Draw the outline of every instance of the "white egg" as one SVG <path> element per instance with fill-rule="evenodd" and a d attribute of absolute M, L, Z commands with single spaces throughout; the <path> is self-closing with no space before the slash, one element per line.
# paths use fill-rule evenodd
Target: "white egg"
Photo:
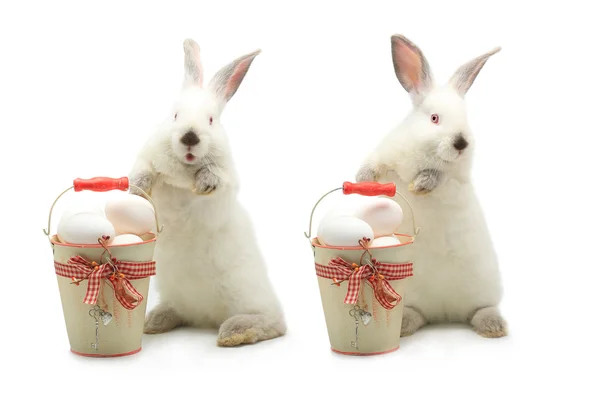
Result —
<path fill-rule="evenodd" d="M 143 239 L 136 235 L 130 234 L 119 234 L 114 237 L 110 244 L 113 245 L 123 245 L 130 244 L 139 243 L 143 242 Z"/>
<path fill-rule="evenodd" d="M 333 217 L 325 220 L 319 225 L 318 234 L 318 239 L 321 244 L 328 246 L 359 246 L 359 240 L 365 238 L 374 239 L 373 231 L 367 223 L 355 217 L 341 216 L 339 217 Z"/>
<path fill-rule="evenodd" d="M 374 239 L 369 243 L 369 247 L 373 248 L 376 247 L 384 247 L 396 245 L 401 244 L 400 240 L 397 237 L 393 236 L 382 236 Z"/>
<path fill-rule="evenodd" d="M 62 243 L 77 244 L 98 244 L 98 239 L 104 236 L 110 236 L 111 238 L 115 236 L 115 230 L 111 223 L 107 219 L 100 215 L 93 213 L 79 213 L 66 218 L 62 218 L 57 228 L 57 236 Z"/>
<path fill-rule="evenodd" d="M 154 211 L 150 202 L 142 197 L 136 195 L 128 194 L 128 195 L 116 198 L 111 200 L 106 203 L 105 210 L 106 216 L 120 234 L 132 234 L 140 236 L 151 231 L 154 226 L 155 220 Z"/>
<path fill-rule="evenodd" d="M 357 210 L 365 205 L 365 200 L 364 196 L 358 196 L 353 198 L 350 194 L 350 196 L 344 196 L 341 201 L 336 202 L 336 204 L 329 209 L 321 219 L 319 223 L 318 228 L 317 237 L 321 236 L 319 229 L 323 224 L 327 220 L 331 218 L 344 217 L 352 217 L 356 214 Z"/>
<path fill-rule="evenodd" d="M 323 228 L 327 226 L 329 220 L 341 217 L 352 217 L 352 213 L 345 212 L 341 210 L 337 209 L 332 209 L 324 215 L 324 216 L 319 223 L 317 230 L 317 237 L 319 238 L 322 236 L 323 232 Z"/>
<path fill-rule="evenodd" d="M 358 209 L 354 216 L 364 221 L 370 225 L 373 230 L 375 237 L 386 236 L 394 234 L 401 224 L 403 220 L 403 211 L 399 204 L 389 198 L 371 198 L 371 200 L 366 204 Z"/>

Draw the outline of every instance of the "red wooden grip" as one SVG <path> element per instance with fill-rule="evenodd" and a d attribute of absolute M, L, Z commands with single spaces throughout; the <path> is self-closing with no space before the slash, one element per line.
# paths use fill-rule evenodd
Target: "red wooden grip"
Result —
<path fill-rule="evenodd" d="M 120 190 L 124 191 L 128 190 L 129 186 L 129 181 L 127 177 L 118 178 L 97 177 L 88 179 L 75 178 L 73 182 L 74 190 L 77 192 L 85 190 L 90 190 L 96 192 L 104 192 L 114 190 Z"/>
<path fill-rule="evenodd" d="M 396 193 L 396 185 L 393 183 L 389 183 L 383 184 L 375 182 L 362 182 L 358 183 L 344 182 L 343 187 L 343 194 L 357 194 L 365 196 L 374 196 L 385 195 L 390 197 L 394 197 Z"/>

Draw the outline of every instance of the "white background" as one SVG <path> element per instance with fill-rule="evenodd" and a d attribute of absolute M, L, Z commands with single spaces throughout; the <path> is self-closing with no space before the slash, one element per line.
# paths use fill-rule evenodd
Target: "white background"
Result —
<path fill-rule="evenodd" d="M 504 398 L 515 395 L 568 395 L 580 399 L 597 396 L 598 322 L 598 214 L 597 203 L 599 131 L 598 98 L 600 64 L 597 56 L 598 20 L 590 2 L 343 1 L 296 2 L 163 1 L 160 6 L 129 2 L 3 2 L 0 8 L 0 115 L 2 194 L 1 222 L 2 272 L 0 329 L 5 389 L 23 391 L 12 399 L 40 391 L 66 398 L 93 398 L 131 395 L 140 398 L 191 394 L 199 398 L 367 396 L 398 398 L 464 397 L 469 398 Z M 139 146 L 168 111 L 181 82 L 183 69 L 182 41 L 190 36 L 199 42 L 207 77 L 234 58 L 258 48 L 262 49 L 222 118 L 229 135 L 242 182 L 240 198 L 252 214 L 263 251 L 288 318 L 289 334 L 282 338 L 242 348 L 217 348 L 215 333 L 181 329 L 161 336 L 145 337 L 141 354 L 118 359 L 91 359 L 74 356 L 69 351 L 50 248 L 42 232 L 53 200 L 75 177 L 126 176 Z M 510 337 L 497 340 L 482 339 L 465 326 L 429 327 L 402 341 L 400 351 L 384 356 L 355 358 L 330 353 L 310 249 L 304 237 L 311 208 L 321 194 L 352 178 L 366 152 L 409 111 L 409 99 L 393 73 L 389 40 L 393 33 L 403 33 L 421 47 L 438 79 L 446 79 L 460 64 L 498 45 L 504 49 L 488 61 L 467 96 L 470 122 L 478 141 L 473 176 L 501 262 L 505 295 L 501 308 L 510 325 Z M 71 193 L 66 202 L 90 197 Z M 156 304 L 157 294 L 150 292 L 149 308 Z"/>

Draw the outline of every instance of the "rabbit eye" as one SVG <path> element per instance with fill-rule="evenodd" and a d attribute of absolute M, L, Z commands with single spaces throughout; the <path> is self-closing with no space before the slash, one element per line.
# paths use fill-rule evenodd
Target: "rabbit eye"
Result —
<path fill-rule="evenodd" d="M 173 117 L 173 120 L 176 120 L 178 115 L 176 112 Z"/>
<path fill-rule="evenodd" d="M 431 122 L 435 124 L 438 124 L 439 122 L 439 118 L 438 114 L 432 114 L 431 117 Z"/>
<path fill-rule="evenodd" d="M 212 125 L 213 121 L 213 117 L 211 116 L 209 119 L 209 125 Z"/>

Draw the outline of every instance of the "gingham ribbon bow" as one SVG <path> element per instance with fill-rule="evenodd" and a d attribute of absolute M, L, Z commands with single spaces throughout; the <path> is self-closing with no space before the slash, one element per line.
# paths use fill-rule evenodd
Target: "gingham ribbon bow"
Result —
<path fill-rule="evenodd" d="M 71 278 L 76 285 L 87 278 L 88 282 L 87 290 L 84 299 L 84 303 L 89 304 L 96 304 L 100 291 L 104 279 L 113 290 L 116 298 L 126 310 L 134 310 L 145 298 L 134 288 L 130 281 L 132 279 L 139 279 L 155 275 L 155 261 L 135 263 L 119 261 L 115 259 L 103 264 L 89 261 L 80 256 L 74 256 L 69 259 L 67 264 L 63 264 L 55 261 L 55 266 L 56 274 L 62 276 Z"/>
<path fill-rule="evenodd" d="M 334 283 L 339 285 L 341 281 L 348 280 L 348 288 L 346 296 L 344 300 L 344 304 L 356 304 L 360 290 L 362 281 L 366 280 L 368 285 L 373 289 L 374 296 L 384 309 L 391 310 L 403 299 L 393 288 L 388 281 L 403 279 L 413 275 L 412 263 L 393 264 L 381 263 L 373 259 L 368 263 L 360 266 L 356 264 L 351 264 L 340 257 L 338 257 L 329 261 L 328 266 L 315 264 L 317 275 L 324 278 L 333 279 Z"/>

